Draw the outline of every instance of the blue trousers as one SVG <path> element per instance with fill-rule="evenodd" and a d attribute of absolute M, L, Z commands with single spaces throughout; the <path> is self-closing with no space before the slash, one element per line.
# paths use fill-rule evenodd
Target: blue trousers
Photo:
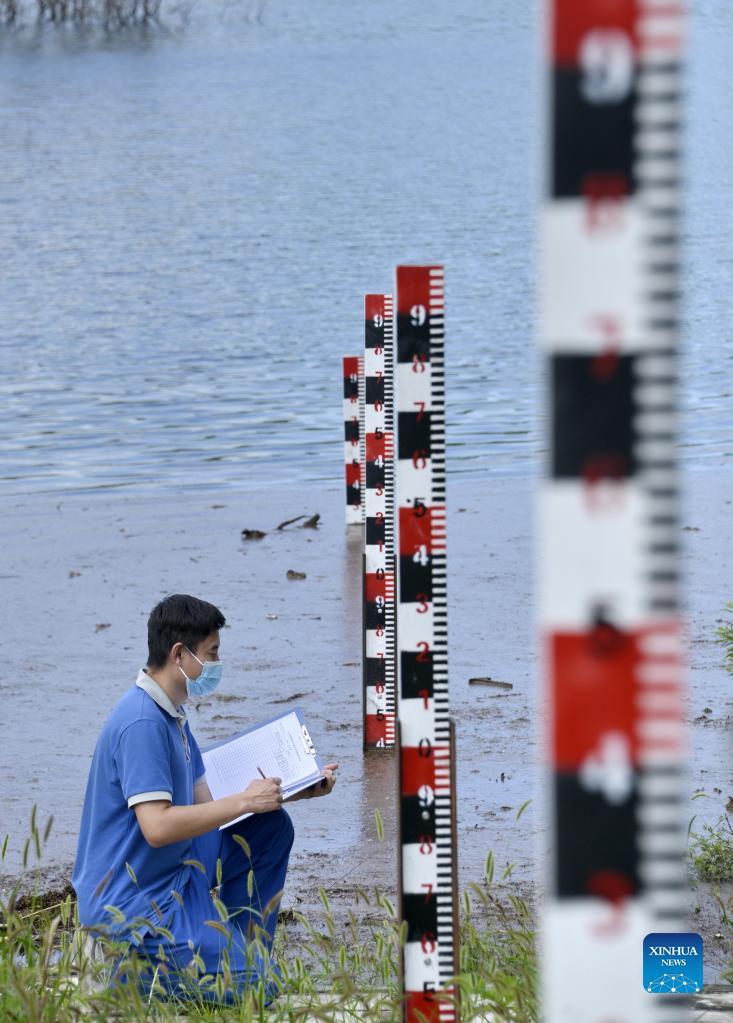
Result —
<path fill-rule="evenodd" d="M 271 812 L 255 814 L 223 831 L 215 830 L 193 839 L 187 859 L 199 861 L 203 870 L 194 867 L 181 895 L 181 903 L 173 902 L 172 916 L 165 924 L 174 937 L 172 942 L 157 935 L 146 935 L 141 951 L 150 961 L 151 970 L 145 972 L 141 986 L 145 994 L 149 991 L 155 967 L 159 965 L 158 978 L 164 989 L 178 997 L 231 1003 L 248 988 L 263 984 L 266 1005 L 281 991 L 279 969 L 268 964 L 295 830 L 289 816 L 283 808 Z M 231 974 L 232 987 L 221 998 L 214 985 L 201 986 L 192 971 L 186 969 L 196 954 L 199 958 L 199 971 L 208 974 Z M 209 893 L 217 883 L 217 861 L 221 862 L 218 897 L 227 909 L 230 919 L 222 921 Z M 234 835 L 241 836 L 249 846 L 250 858 L 235 840 Z M 252 947 L 255 935 L 260 939 L 264 955 Z M 248 873 L 253 870 L 252 895 L 248 895 Z"/>

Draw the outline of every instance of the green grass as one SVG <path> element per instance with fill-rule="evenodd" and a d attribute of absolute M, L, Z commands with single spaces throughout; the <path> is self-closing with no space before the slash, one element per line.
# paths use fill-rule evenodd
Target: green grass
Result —
<path fill-rule="evenodd" d="M 718 639 L 726 648 L 725 657 L 725 666 L 729 673 L 733 674 L 733 622 L 728 622 L 722 624 L 716 631 Z M 728 602 L 725 606 L 726 611 L 733 613 L 733 602 Z"/>
<path fill-rule="evenodd" d="M 726 814 L 717 821 L 715 826 L 707 824 L 703 825 L 702 833 L 692 833 L 690 843 L 690 861 L 699 880 L 717 883 L 733 880 L 733 830 Z"/>
<path fill-rule="evenodd" d="M 77 1023 L 81 1021 L 154 1021 L 203 1020 L 290 1023 L 312 1018 L 323 1021 L 350 1020 L 354 1023 L 401 1020 L 401 995 L 398 985 L 399 949 L 405 936 L 388 895 L 378 887 L 371 891 L 357 888 L 349 910 L 335 912 L 324 889 L 320 891 L 324 910 L 316 914 L 287 913 L 301 935 L 295 943 L 286 922 L 278 927 L 273 955 L 286 980 L 285 991 L 265 1010 L 261 990 L 248 990 L 232 1008 L 166 998 L 156 993 L 143 998 L 134 982 L 122 987 L 106 986 L 106 964 L 92 961 L 80 945 L 76 907 L 70 894 L 49 907 L 38 894 L 21 899 L 16 891 L 0 899 L 0 1023 Z M 460 898 L 460 970 L 454 982 L 461 1001 L 463 1023 L 492 1011 L 497 1021 L 532 1023 L 537 1019 L 537 970 L 533 925 L 526 901 L 510 889 L 508 867 L 499 883 L 493 879 L 493 856 L 489 853 L 483 880 L 467 885 Z M 25 855 L 35 854 L 35 888 L 40 891 L 42 840 L 34 816 Z M 226 970 L 215 978 L 195 975 L 194 988 L 198 991 L 226 984 Z M 142 965 L 133 954 L 124 965 L 132 982 Z M 0 848 L 4 861 L 8 838 Z M 107 955 L 119 952 L 110 944 Z"/>

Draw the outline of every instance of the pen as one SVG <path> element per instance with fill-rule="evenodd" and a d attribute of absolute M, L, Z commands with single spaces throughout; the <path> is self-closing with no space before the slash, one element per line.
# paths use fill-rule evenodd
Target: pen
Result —
<path fill-rule="evenodd" d="M 266 777 L 264 773 L 261 768 L 262 767 L 257 766 L 257 769 L 263 779 L 267 778 Z"/>

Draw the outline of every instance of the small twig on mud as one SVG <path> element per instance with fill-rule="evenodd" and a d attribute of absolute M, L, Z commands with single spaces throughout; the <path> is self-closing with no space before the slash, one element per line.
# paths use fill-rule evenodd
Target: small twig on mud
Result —
<path fill-rule="evenodd" d="M 275 528 L 279 531 L 281 531 L 286 527 L 305 518 L 305 515 L 302 514 L 294 518 L 282 522 Z"/>

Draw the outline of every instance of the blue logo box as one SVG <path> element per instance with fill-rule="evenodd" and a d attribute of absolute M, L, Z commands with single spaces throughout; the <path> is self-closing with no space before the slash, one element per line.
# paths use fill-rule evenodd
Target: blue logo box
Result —
<path fill-rule="evenodd" d="M 646 935 L 643 942 L 643 982 L 645 990 L 652 994 L 681 994 L 688 995 L 700 992 L 703 987 L 703 939 L 698 933 L 679 933 L 657 932 Z"/>

